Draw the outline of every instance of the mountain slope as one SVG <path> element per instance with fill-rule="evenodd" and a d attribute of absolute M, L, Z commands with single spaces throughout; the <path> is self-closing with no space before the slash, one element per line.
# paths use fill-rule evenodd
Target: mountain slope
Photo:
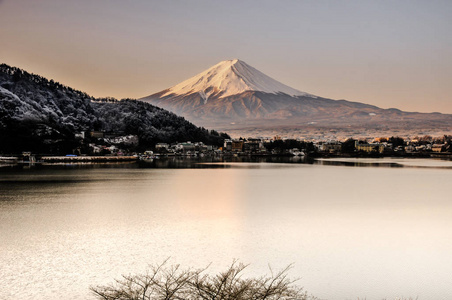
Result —
<path fill-rule="evenodd" d="M 0 152 L 18 152 L 23 151 L 52 152 L 66 152 L 76 145 L 74 134 L 81 131 L 101 130 L 108 132 L 121 132 L 125 134 L 138 135 L 141 147 L 150 146 L 158 142 L 170 142 L 190 140 L 195 141 L 201 141 L 211 144 L 219 144 L 223 140 L 218 134 L 212 135 L 206 129 L 197 127 L 183 118 L 155 106 L 139 101 L 127 99 L 119 101 L 112 98 L 96 99 L 84 93 L 58 83 L 13 67 L 2 64 L 0 68 Z M 56 147 L 49 144 L 57 142 L 63 144 Z"/>
<path fill-rule="evenodd" d="M 395 109 L 384 109 L 363 103 L 329 99 L 320 97 L 291 88 L 271 78 L 240 60 L 231 60 L 221 62 L 207 70 L 183 82 L 163 91 L 140 99 L 181 115 L 198 125 L 211 127 L 220 130 L 232 130 L 240 134 L 263 133 L 274 132 L 275 127 L 284 130 L 309 130 L 314 127 L 332 129 L 351 132 L 365 132 L 383 128 L 387 130 L 408 130 L 412 129 L 421 130 L 448 130 L 452 128 L 452 115 L 415 113 L 405 112 Z"/>
<path fill-rule="evenodd" d="M 194 93 L 199 93 L 205 104 L 210 96 L 215 96 L 222 98 L 248 91 L 259 91 L 267 93 L 284 93 L 293 96 L 313 96 L 287 86 L 273 79 L 242 61 L 235 59 L 220 62 L 207 70 L 165 91 L 161 96 L 164 97 L 170 95 L 184 95 Z"/>

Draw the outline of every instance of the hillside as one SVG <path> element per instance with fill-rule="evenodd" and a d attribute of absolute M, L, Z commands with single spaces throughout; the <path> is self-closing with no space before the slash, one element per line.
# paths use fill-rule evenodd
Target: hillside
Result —
<path fill-rule="evenodd" d="M 126 135 L 137 135 L 139 140 L 139 149 L 144 149 L 159 142 L 192 141 L 200 141 L 210 144 L 221 144 L 223 139 L 217 132 L 197 127 L 183 118 L 165 110 L 144 102 L 128 99 L 119 101 L 112 98 L 105 98 L 97 99 L 85 93 L 63 85 L 59 83 L 8 65 L 2 64 L 0 68 L 0 152 L 7 153 L 26 151 L 31 151 L 43 153 L 69 153 L 80 142 L 74 138 L 74 134 L 83 131 L 99 131 L 120 133 Z"/>

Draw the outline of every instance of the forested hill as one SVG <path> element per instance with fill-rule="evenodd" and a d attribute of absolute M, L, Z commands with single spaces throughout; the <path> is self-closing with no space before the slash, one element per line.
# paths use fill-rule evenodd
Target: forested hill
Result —
<path fill-rule="evenodd" d="M 0 64 L 0 153 L 10 153 L 23 151 L 46 152 L 67 152 L 78 143 L 73 136 L 78 132 L 90 131 L 120 132 L 124 134 L 137 135 L 139 139 L 139 148 L 143 149 L 159 142 L 201 141 L 207 144 L 221 144 L 226 135 L 198 127 L 178 116 L 168 111 L 140 101 L 126 99 L 119 101 L 112 98 L 94 98 L 85 93 L 63 85 L 59 83 L 5 64 Z M 58 147 L 50 146 L 59 143 Z"/>

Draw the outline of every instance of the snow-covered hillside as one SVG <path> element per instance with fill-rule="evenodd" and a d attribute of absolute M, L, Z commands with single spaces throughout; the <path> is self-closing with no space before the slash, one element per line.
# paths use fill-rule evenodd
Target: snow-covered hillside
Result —
<path fill-rule="evenodd" d="M 171 142 L 188 140 L 204 142 L 208 144 L 222 144 L 223 139 L 217 132 L 214 136 L 206 129 L 197 127 L 184 119 L 170 112 L 143 102 L 129 99 L 124 99 L 120 101 L 110 98 L 94 98 L 83 92 L 72 89 L 59 83 L 5 64 L 0 64 L 0 153 L 19 153 L 23 151 L 34 151 L 40 153 L 58 153 L 81 146 L 79 140 L 75 139 L 75 133 L 82 131 L 101 131 L 127 135 L 137 135 L 140 143 L 143 147 L 152 145 L 158 142 Z"/>
<path fill-rule="evenodd" d="M 195 93 L 199 93 L 206 102 L 211 95 L 217 95 L 222 98 L 242 93 L 248 91 L 256 91 L 275 94 L 282 93 L 292 96 L 307 96 L 316 97 L 307 93 L 299 91 L 283 84 L 275 80 L 237 58 L 233 60 L 226 60 L 219 63 L 205 71 L 168 89 L 162 97 L 167 96 L 172 94 L 177 95 L 182 95 Z"/>

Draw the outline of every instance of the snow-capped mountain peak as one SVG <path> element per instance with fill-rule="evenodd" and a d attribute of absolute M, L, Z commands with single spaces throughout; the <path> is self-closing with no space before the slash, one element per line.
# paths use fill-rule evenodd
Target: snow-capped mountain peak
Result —
<path fill-rule="evenodd" d="M 213 94 L 215 94 L 222 98 L 242 93 L 248 91 L 257 91 L 276 94 L 283 93 L 292 96 L 307 96 L 316 97 L 307 93 L 299 91 L 283 84 L 273 79 L 242 61 L 237 59 L 223 61 L 215 65 L 203 72 L 168 89 L 162 97 L 170 95 L 181 95 L 197 93 L 207 102 L 208 98 Z"/>

